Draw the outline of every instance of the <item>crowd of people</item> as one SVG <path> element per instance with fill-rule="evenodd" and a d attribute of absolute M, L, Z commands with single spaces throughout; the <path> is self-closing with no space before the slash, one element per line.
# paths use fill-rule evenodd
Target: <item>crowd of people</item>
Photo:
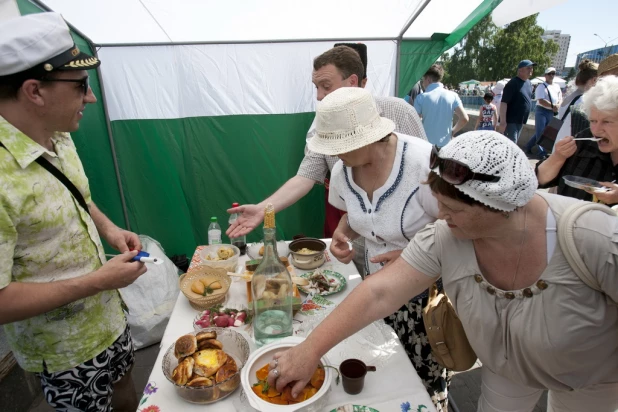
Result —
<path fill-rule="evenodd" d="M 618 216 L 590 210 L 577 220 L 573 230 L 575 246 L 600 290 L 590 288 L 571 265 L 558 240 L 557 221 L 579 198 L 618 205 L 618 119 L 618 59 L 579 67 L 577 95 L 563 97 L 552 88 L 553 70 L 546 70 L 546 90 L 537 109 L 544 120 L 569 109 L 571 133 L 558 140 L 550 156 L 534 168 L 517 141 L 530 110 L 533 61 L 520 61 L 516 76 L 495 94 L 485 94 L 475 131 L 459 134 L 469 120 L 458 95 L 442 85 L 443 68 L 432 64 L 407 99 L 373 96 L 367 89 L 367 48 L 363 44 L 338 44 L 314 59 L 312 77 L 318 100 L 316 116 L 306 136 L 305 155 L 296 174 L 267 199 L 228 210 L 240 215 L 226 232 L 231 238 L 247 234 L 264 220 L 264 205 L 272 202 L 277 212 L 293 205 L 319 183 L 327 187 L 325 235 L 332 238 L 330 253 L 341 262 L 354 261 L 365 280 L 298 346 L 273 356 L 267 381 L 279 390 L 292 383 L 294 398 L 310 378 L 320 358 L 336 344 L 375 320 L 383 319 L 394 328 L 438 411 L 448 411 L 448 389 L 452 373 L 434 358 L 421 314 L 428 301 L 428 288 L 434 283 L 450 297 L 471 345 L 484 367 L 479 411 L 532 411 L 545 389 L 549 391 L 550 411 L 618 411 Z M 142 246 L 137 235 L 115 226 L 92 202 L 88 181 L 69 133 L 78 129 L 85 107 L 97 101 L 88 84 L 88 70 L 99 66 L 99 60 L 78 50 L 61 15 L 44 12 L 0 23 L 0 266 L 0 318 L 20 367 L 39 375 L 46 401 L 57 410 L 136 410 L 137 402 L 131 378 L 133 347 L 117 290 L 131 283 L 147 270 L 142 263 L 131 260 Z M 598 179 L 606 191 L 576 191 L 561 184 L 565 174 Z M 121 254 L 106 262 L 101 237 Z M 538 187 L 557 187 L 558 194 L 536 191 Z"/>

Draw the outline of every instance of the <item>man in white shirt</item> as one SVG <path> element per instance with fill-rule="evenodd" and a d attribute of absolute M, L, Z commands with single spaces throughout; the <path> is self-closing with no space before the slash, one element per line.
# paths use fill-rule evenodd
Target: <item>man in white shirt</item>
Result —
<path fill-rule="evenodd" d="M 537 141 L 541 136 L 545 128 L 554 116 L 558 113 L 562 100 L 562 93 L 559 85 L 553 82 L 556 72 L 556 68 L 550 67 L 545 70 L 545 82 L 538 85 L 535 93 L 537 102 L 535 112 L 535 134 L 526 145 L 525 151 L 527 155 L 531 155 L 534 146 L 538 147 L 538 156 L 543 158 L 548 155 L 543 148 L 537 145 Z"/>

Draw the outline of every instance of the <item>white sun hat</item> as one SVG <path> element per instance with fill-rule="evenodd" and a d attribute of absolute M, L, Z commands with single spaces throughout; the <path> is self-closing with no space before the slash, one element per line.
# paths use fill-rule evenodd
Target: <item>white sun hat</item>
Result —
<path fill-rule="evenodd" d="M 395 124 L 389 119 L 380 116 L 373 98 L 367 90 L 359 87 L 342 87 L 326 96 L 317 106 L 316 117 L 316 133 L 308 143 L 309 149 L 317 153 L 328 155 L 336 155 L 351 152 L 375 142 L 389 135 L 395 128 Z"/>

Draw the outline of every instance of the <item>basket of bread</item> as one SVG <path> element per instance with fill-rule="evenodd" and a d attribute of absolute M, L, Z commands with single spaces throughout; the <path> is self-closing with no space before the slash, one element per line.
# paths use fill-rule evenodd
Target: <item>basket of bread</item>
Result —
<path fill-rule="evenodd" d="M 240 385 L 240 372 L 245 365 L 249 356 L 250 350 L 249 344 L 241 334 L 230 329 L 216 328 L 209 328 L 197 332 L 193 332 L 180 337 L 165 353 L 162 366 L 164 374 L 170 383 L 174 385 L 180 397 L 191 403 L 204 404 L 215 402 L 228 396 Z"/>
<path fill-rule="evenodd" d="M 231 280 L 225 269 L 202 266 L 198 266 L 179 277 L 180 289 L 187 298 L 194 309 L 202 310 L 224 302 L 231 283 Z"/>

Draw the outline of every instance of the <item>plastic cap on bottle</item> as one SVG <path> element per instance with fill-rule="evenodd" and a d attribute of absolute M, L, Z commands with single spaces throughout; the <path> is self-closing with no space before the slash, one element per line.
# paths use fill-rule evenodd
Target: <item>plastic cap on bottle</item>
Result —
<path fill-rule="evenodd" d="M 211 222 L 217 222 L 217 217 L 214 216 L 210 218 Z"/>
<path fill-rule="evenodd" d="M 233 208 L 235 208 L 239 206 L 239 203 L 234 202 L 232 205 Z"/>

